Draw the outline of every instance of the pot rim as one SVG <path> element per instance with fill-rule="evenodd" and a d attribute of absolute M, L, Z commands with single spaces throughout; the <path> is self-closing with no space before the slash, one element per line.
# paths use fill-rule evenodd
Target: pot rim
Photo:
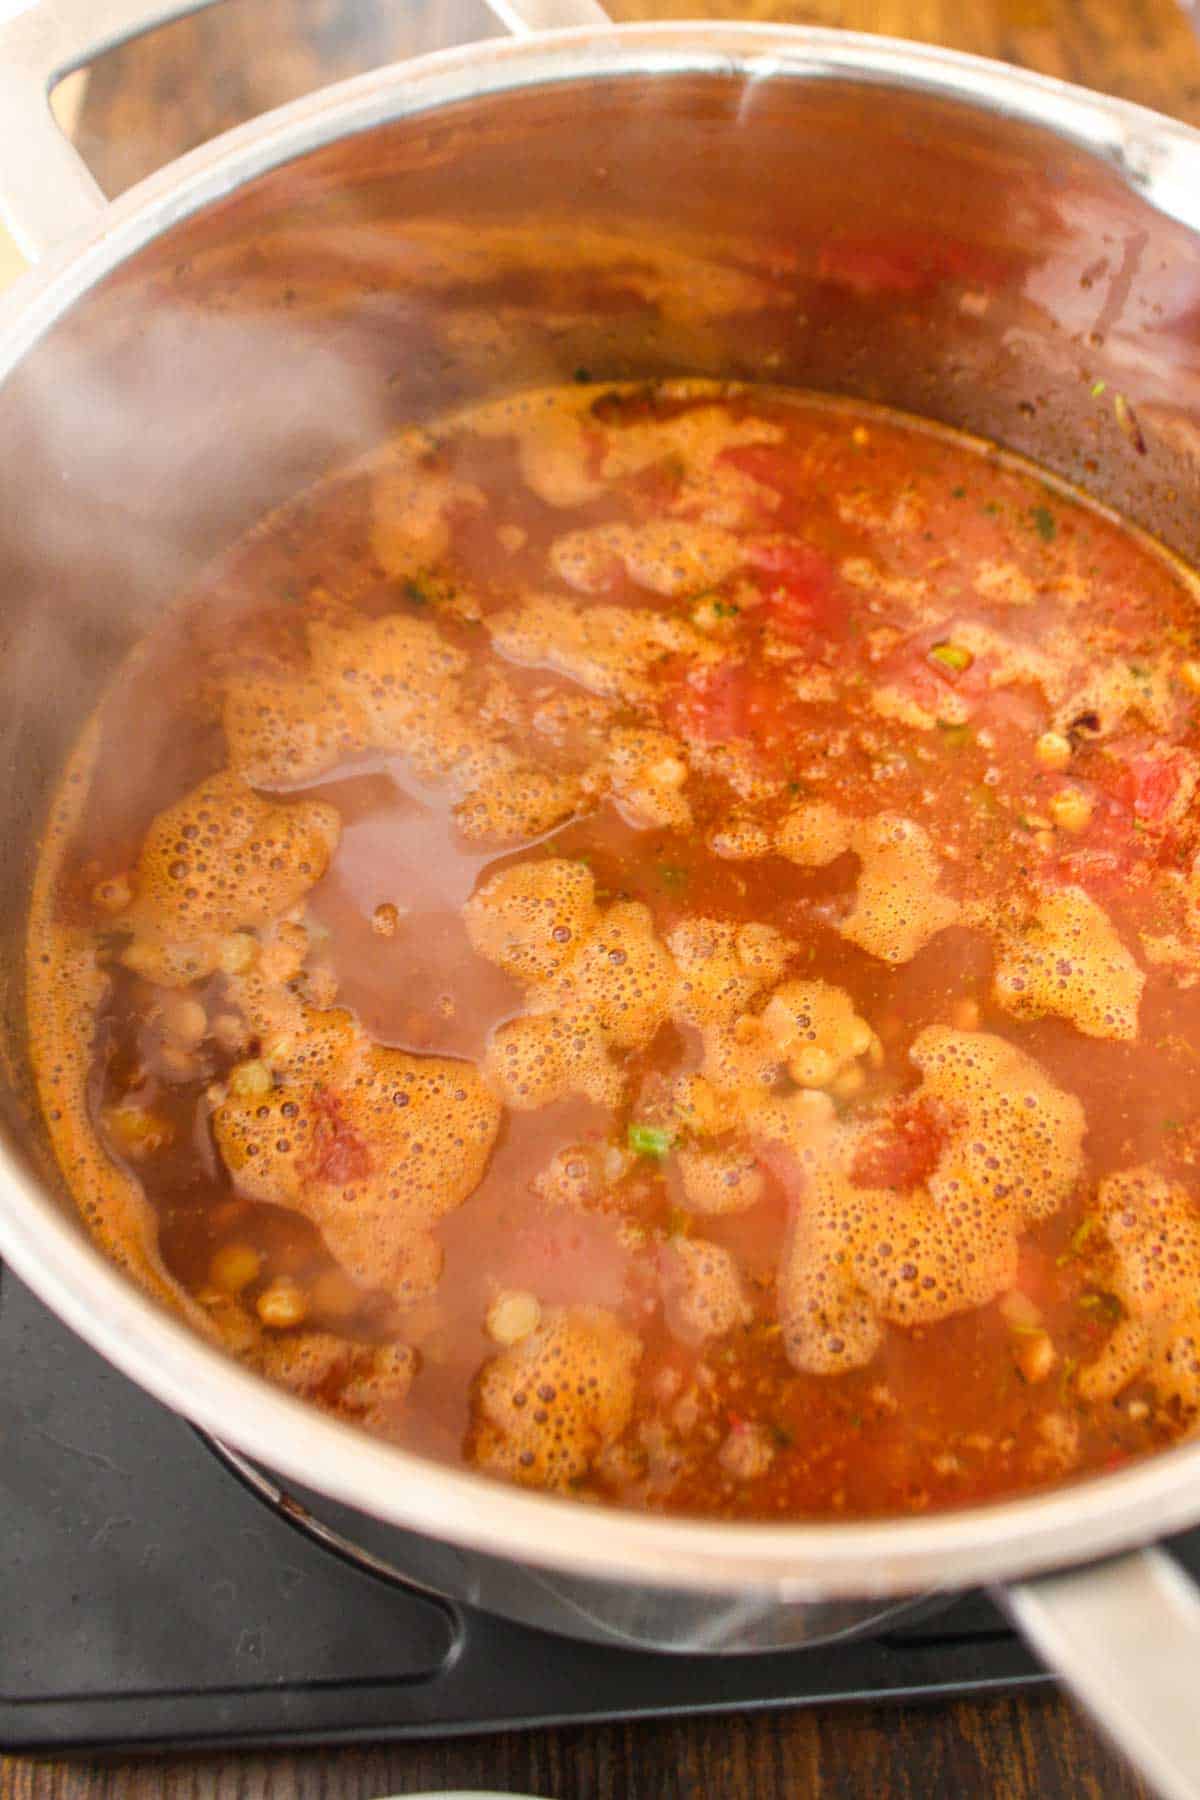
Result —
<path fill-rule="evenodd" d="M 384 1443 L 273 1387 L 166 1313 L 105 1258 L 5 1145 L 0 1145 L 0 1256 L 80 1337 L 166 1405 L 284 1475 L 398 1526 L 473 1550 L 584 1577 L 714 1591 L 754 1589 L 781 1601 L 893 1595 L 997 1580 L 1103 1555 L 1191 1524 L 1200 1516 L 1200 1443 L 1161 1452 L 1120 1472 L 1008 1501 L 915 1518 L 777 1525 L 706 1521 L 611 1510 L 513 1488 Z M 906 41 L 816 28 L 699 21 L 548 33 L 440 52 L 338 83 L 222 135 L 138 184 L 26 275 L 0 301 L 0 382 L 81 296 L 156 236 L 277 166 L 346 136 L 451 103 L 525 87 L 609 77 L 696 73 L 764 79 L 844 80 L 903 87 L 1040 126 L 1105 160 L 1163 211 L 1200 223 L 1200 133 L 1138 106 L 985 59 Z"/>

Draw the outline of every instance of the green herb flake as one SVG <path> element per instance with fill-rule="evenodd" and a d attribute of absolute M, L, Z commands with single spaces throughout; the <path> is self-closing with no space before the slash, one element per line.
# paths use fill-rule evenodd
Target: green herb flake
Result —
<path fill-rule="evenodd" d="M 740 608 L 734 603 L 718 598 L 712 602 L 714 614 L 720 618 L 731 618 L 740 615 Z"/>
<path fill-rule="evenodd" d="M 1057 522 L 1053 514 L 1045 505 L 1040 504 L 1030 508 L 1030 514 L 1033 525 L 1038 534 L 1043 541 L 1049 543 L 1055 538 L 1057 531 Z"/>
<path fill-rule="evenodd" d="M 628 1127 L 627 1138 L 628 1147 L 635 1155 L 659 1161 L 663 1161 L 671 1149 L 674 1139 L 673 1133 L 666 1128 L 632 1121 Z"/>
<path fill-rule="evenodd" d="M 658 870 L 659 877 L 664 887 L 673 894 L 680 894 L 687 885 L 688 874 L 686 869 L 678 865 L 664 863 L 659 865 Z"/>
<path fill-rule="evenodd" d="M 1058 1266 L 1062 1266 L 1080 1254 L 1090 1240 L 1100 1228 L 1100 1222 L 1097 1216 L 1093 1214 L 1086 1217 L 1075 1230 L 1068 1242 L 1066 1251 L 1056 1259 Z"/>
<path fill-rule="evenodd" d="M 1173 1118 L 1169 1118 L 1163 1121 L 1162 1128 L 1163 1132 L 1177 1132 L 1183 1129 L 1183 1121 Z"/>
<path fill-rule="evenodd" d="M 403 589 L 404 598 L 412 604 L 418 606 L 423 606 L 428 604 L 430 596 L 425 588 L 417 578 L 409 578 L 404 582 Z"/>
<path fill-rule="evenodd" d="M 951 489 L 951 497 L 957 499 L 962 499 L 966 497 L 967 489 L 962 485 L 958 485 Z"/>
<path fill-rule="evenodd" d="M 1101 379 L 1094 382 L 1091 387 L 1090 392 L 1092 397 L 1099 398 L 1106 391 L 1107 385 L 1105 380 Z"/>

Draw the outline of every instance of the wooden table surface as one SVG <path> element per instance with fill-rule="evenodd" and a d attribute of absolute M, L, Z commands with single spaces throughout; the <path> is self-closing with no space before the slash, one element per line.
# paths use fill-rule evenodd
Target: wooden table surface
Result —
<path fill-rule="evenodd" d="M 664 1800 L 676 1796 L 719 1796 L 721 1800 L 944 1800 L 997 1796 L 1005 1800 L 1130 1800 L 1147 1792 L 1065 1700 L 1043 1693 L 1030 1697 L 917 1707 L 853 1707 L 726 1718 L 529 1732 L 443 1743 L 258 1756 L 218 1755 L 136 1763 L 52 1764 L 0 1758 L 0 1800 L 362 1800 L 432 1788 L 487 1788 L 574 1800 Z M 157 32 L 104 58 L 93 70 L 76 138 L 107 191 L 117 191 L 213 133 L 334 78 L 438 44 L 429 19 L 418 23 L 400 0 L 228 0 L 210 12 Z M 741 0 L 613 0 L 620 18 L 740 16 L 888 32 L 1006 59 L 1131 98 L 1200 124 L 1200 46 L 1176 0 Z M 473 0 L 437 0 L 428 12 L 469 35 Z"/>

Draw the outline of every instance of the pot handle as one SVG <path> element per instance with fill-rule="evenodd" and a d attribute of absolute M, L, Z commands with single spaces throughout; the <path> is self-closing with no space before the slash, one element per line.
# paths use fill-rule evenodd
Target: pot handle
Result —
<path fill-rule="evenodd" d="M 1149 1547 L 1080 1569 L 1045 1575 L 998 1589 L 993 1596 L 1045 1662 L 1060 1674 L 1097 1722 L 1165 1800 L 1200 1800 L 1200 1708 L 1196 1690 L 1200 1671 L 1200 1591 L 1163 1548 Z"/>
<path fill-rule="evenodd" d="M 58 128 L 49 104 L 50 93 L 62 78 L 129 38 L 211 6 L 212 0 L 31 0 L 11 12 L 0 3 L 0 215 L 24 255 L 35 262 L 65 237 L 94 225 L 106 205 L 105 196 L 72 144 Z M 505 28 L 518 35 L 562 27 L 608 27 L 612 22 L 597 0 L 485 0 Z"/>

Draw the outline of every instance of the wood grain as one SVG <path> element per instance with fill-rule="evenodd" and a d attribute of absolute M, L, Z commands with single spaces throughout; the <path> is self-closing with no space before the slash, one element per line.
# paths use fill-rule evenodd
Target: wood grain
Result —
<path fill-rule="evenodd" d="M 547 1731 L 369 1750 L 187 1758 L 93 1765 L 0 1760 L 0 1800 L 359 1800 L 447 1787 L 488 1788 L 566 1800 L 674 1800 L 674 1796 L 767 1800 L 956 1800 L 991 1795 L 1003 1800 L 1145 1800 L 1145 1791 L 1064 1699 L 1042 1696 L 908 1708 L 865 1707 Z M 430 19 L 393 0 L 228 0 L 226 5 L 158 32 L 103 58 L 95 67 L 77 138 L 106 190 L 113 193 L 206 137 L 331 79 L 483 31 L 486 19 L 474 0 L 438 0 Z M 1200 124 L 1200 46 L 1173 0 L 801 0 L 614 0 L 613 14 L 624 19 L 737 15 L 896 34 L 997 57 L 1122 95 Z"/>
<path fill-rule="evenodd" d="M 876 1800 L 1110 1800 L 1146 1800 L 1145 1791 L 1059 1699 L 1014 1699 L 904 1709 L 883 1707 L 541 1731 L 436 1744 L 284 1755 L 170 1759 L 150 1764 L 101 1766 L 0 1764 L 0 1800 L 357 1800 L 451 1788 L 486 1788 L 556 1800 Z"/>

